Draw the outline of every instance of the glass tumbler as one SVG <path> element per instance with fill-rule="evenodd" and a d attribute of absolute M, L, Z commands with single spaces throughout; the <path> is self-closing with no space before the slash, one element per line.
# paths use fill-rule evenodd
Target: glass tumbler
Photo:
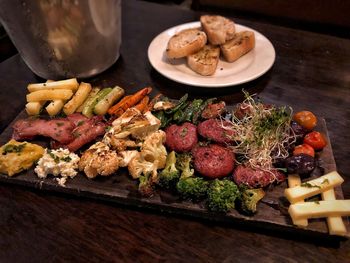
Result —
<path fill-rule="evenodd" d="M 84 78 L 93 76 L 109 68 L 118 58 L 120 54 L 121 36 L 121 0 L 0 0 L 0 21 L 23 59 L 30 69 L 41 78 L 56 80 L 73 77 Z"/>

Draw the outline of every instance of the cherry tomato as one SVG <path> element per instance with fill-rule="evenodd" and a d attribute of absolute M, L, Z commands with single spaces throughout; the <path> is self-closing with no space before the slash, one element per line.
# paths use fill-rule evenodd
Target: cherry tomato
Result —
<path fill-rule="evenodd" d="M 304 143 L 304 144 L 296 146 L 293 151 L 293 155 L 305 154 L 309 155 L 313 157 L 315 156 L 315 152 L 313 147 L 309 145 Z"/>
<path fill-rule="evenodd" d="M 293 119 L 295 121 L 300 125 L 306 129 L 308 130 L 312 130 L 316 125 L 317 123 L 317 119 L 315 115 L 312 112 L 308 111 L 301 111 L 294 114 Z"/>
<path fill-rule="evenodd" d="M 316 150 L 320 150 L 324 148 L 327 144 L 327 142 L 325 138 L 321 133 L 316 131 L 313 131 L 309 133 L 304 137 L 304 142 L 305 144 L 309 144 L 311 146 Z"/>

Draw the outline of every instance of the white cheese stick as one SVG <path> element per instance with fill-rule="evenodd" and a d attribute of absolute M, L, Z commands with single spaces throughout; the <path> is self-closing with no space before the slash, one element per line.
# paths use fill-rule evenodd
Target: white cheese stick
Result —
<path fill-rule="evenodd" d="M 297 174 L 289 174 L 288 177 L 288 184 L 289 188 L 294 188 L 292 187 L 300 186 L 301 182 L 300 176 Z"/>
<path fill-rule="evenodd" d="M 54 116 L 58 114 L 60 112 L 64 105 L 65 101 L 63 100 L 54 100 L 45 108 L 48 113 L 50 116 Z"/>
<path fill-rule="evenodd" d="M 290 188 L 297 187 L 295 186 L 300 186 L 301 182 L 300 176 L 297 174 L 292 174 L 288 175 L 288 184 Z M 293 218 L 292 217 L 293 224 L 298 226 L 301 227 L 307 227 L 308 225 L 308 221 L 307 219 L 303 219 L 293 220 Z M 300 201 L 296 203 L 302 203 L 305 201 L 303 200 Z"/>
<path fill-rule="evenodd" d="M 69 115 L 75 112 L 78 107 L 85 101 L 89 94 L 92 88 L 90 84 L 88 83 L 81 82 L 81 83 L 78 89 L 74 95 L 73 96 L 71 100 L 70 100 L 64 105 L 63 110 L 66 115 Z"/>
<path fill-rule="evenodd" d="M 45 83 L 41 83 L 29 84 L 27 87 L 28 91 L 31 92 L 43 90 L 52 89 L 69 89 L 73 91 L 75 91 L 78 89 L 79 85 L 79 84 L 76 78 L 71 78 L 73 79 L 69 79 L 57 81 L 52 81 L 50 80 Z"/>
<path fill-rule="evenodd" d="M 52 89 L 47 90 L 41 90 L 32 92 L 26 95 L 27 102 L 47 101 L 50 100 L 67 100 L 71 98 L 73 94 L 72 90 L 66 89 Z"/>
<path fill-rule="evenodd" d="M 327 221 L 329 232 L 332 235 L 338 235 L 342 236 L 346 235 L 347 231 L 347 230 L 342 218 L 341 217 L 337 217 L 331 216 L 329 217 L 327 217 Z M 322 195 L 322 199 L 326 201 L 335 200 L 336 200 L 334 189 L 330 189 L 320 194 Z"/>
<path fill-rule="evenodd" d="M 333 200 L 329 201 L 306 202 L 302 203 L 291 204 L 288 210 L 289 213 L 293 219 L 293 220 L 304 219 L 314 218 L 333 217 L 346 216 L 350 215 L 350 200 Z"/>
<path fill-rule="evenodd" d="M 33 115 L 39 115 L 40 111 L 42 107 L 45 103 L 45 101 L 40 101 L 38 102 L 28 102 L 25 107 L 27 114 L 32 116 Z"/>
<path fill-rule="evenodd" d="M 294 187 L 285 189 L 284 193 L 286 197 L 292 204 L 323 192 L 341 184 L 345 180 L 335 171 L 334 171 L 315 179 L 303 183 L 299 186 Z"/>

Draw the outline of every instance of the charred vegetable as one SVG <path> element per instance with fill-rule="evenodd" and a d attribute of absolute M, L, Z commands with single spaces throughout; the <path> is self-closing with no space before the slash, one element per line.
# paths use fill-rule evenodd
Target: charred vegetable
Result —
<path fill-rule="evenodd" d="M 188 153 L 184 153 L 178 155 L 176 163 L 176 168 L 181 171 L 181 178 L 186 178 L 190 177 L 194 175 L 194 169 L 191 167 L 192 163 L 192 155 Z"/>
<path fill-rule="evenodd" d="M 195 113 L 201 112 L 201 105 L 203 104 L 203 100 L 199 99 L 196 99 L 191 102 L 182 110 L 181 109 L 179 110 L 175 113 L 173 118 L 175 122 L 179 123 L 186 122 L 192 122 L 194 117 Z"/>
<path fill-rule="evenodd" d="M 253 215 L 257 210 L 257 204 L 265 195 L 265 193 L 262 188 L 250 189 L 245 186 L 241 186 L 243 187 L 240 187 L 241 194 L 239 200 L 239 202 L 240 210 L 244 213 L 248 215 Z"/>
<path fill-rule="evenodd" d="M 209 210 L 219 212 L 227 212 L 231 209 L 235 208 L 235 200 L 239 197 L 240 193 L 238 188 L 236 184 L 232 181 L 227 179 L 220 180 L 216 178 L 210 185 L 208 192 L 207 207 L 208 205 Z"/>
<path fill-rule="evenodd" d="M 139 177 L 139 181 L 138 190 L 141 195 L 145 197 L 149 197 L 153 195 L 154 193 L 154 189 L 153 187 L 154 185 L 151 174 L 144 174 L 146 175 L 142 175 Z"/>
<path fill-rule="evenodd" d="M 172 151 L 167 156 L 165 168 L 160 172 L 159 177 L 159 184 L 160 186 L 168 189 L 171 188 L 176 185 L 176 183 L 179 179 L 180 175 L 180 171 L 176 168 L 176 155 L 174 151 Z"/>
<path fill-rule="evenodd" d="M 179 155 L 178 156 L 176 164 L 177 168 L 181 171 L 181 175 L 180 179 L 176 185 L 176 189 L 180 196 L 184 199 L 200 200 L 206 196 L 209 182 L 200 177 L 196 177 L 194 174 L 194 170 L 192 167 L 192 155 L 188 153 L 184 153 Z"/>
<path fill-rule="evenodd" d="M 212 103 L 216 99 L 214 98 L 209 99 L 205 100 L 199 99 L 195 99 L 192 101 L 188 101 L 188 94 L 185 94 L 178 102 L 175 106 L 170 109 L 157 111 L 154 113 L 157 118 L 161 120 L 161 128 L 165 127 L 172 123 L 180 124 L 185 122 L 189 122 L 197 124 L 200 118 L 202 111 L 206 108 L 208 104 Z M 167 98 L 164 99 L 167 100 Z"/>
<path fill-rule="evenodd" d="M 190 177 L 188 178 L 184 178 L 180 179 L 176 186 L 178 192 L 181 196 L 182 198 L 186 199 L 199 200 L 205 198 L 207 194 L 208 185 L 209 185 L 208 181 L 207 181 L 200 177 Z"/>

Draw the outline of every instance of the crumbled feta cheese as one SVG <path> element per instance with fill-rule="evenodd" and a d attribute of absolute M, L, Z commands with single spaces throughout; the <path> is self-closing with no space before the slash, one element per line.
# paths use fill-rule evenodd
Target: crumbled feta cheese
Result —
<path fill-rule="evenodd" d="M 60 186 L 65 187 L 65 184 L 67 180 L 67 177 L 63 177 L 59 178 L 55 178 L 57 182 Z"/>
<path fill-rule="evenodd" d="M 37 174 L 39 178 L 46 178 L 50 174 L 57 176 L 63 177 L 57 182 L 63 187 L 68 177 L 72 178 L 77 175 L 78 163 L 80 159 L 78 155 L 72 153 L 67 149 L 63 149 L 61 148 L 56 150 L 45 149 L 45 152 L 42 158 L 38 162 L 37 166 L 34 170 L 36 174 Z"/>

